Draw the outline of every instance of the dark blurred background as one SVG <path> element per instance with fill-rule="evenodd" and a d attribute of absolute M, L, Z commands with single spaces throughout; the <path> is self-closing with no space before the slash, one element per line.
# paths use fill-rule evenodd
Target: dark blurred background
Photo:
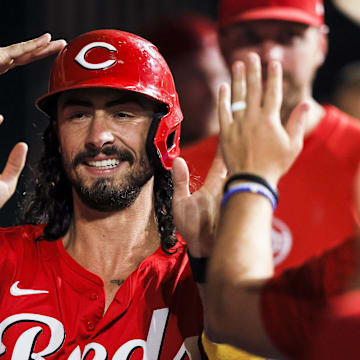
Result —
<path fill-rule="evenodd" d="M 7 2 L 3 9 L 0 27 L 0 44 L 3 46 L 35 37 L 45 32 L 50 32 L 54 38 L 64 38 L 68 40 L 84 32 L 100 28 L 116 28 L 142 35 L 141 29 L 161 19 L 190 12 L 204 14 L 216 21 L 217 11 L 217 0 L 101 0 L 76 1 L 72 0 L 51 1 L 43 0 L 24 0 L 20 2 Z M 0 226 L 8 226 L 15 223 L 17 204 L 24 191 L 24 181 L 41 152 L 41 134 L 48 120 L 34 108 L 34 100 L 46 91 L 48 75 L 53 57 L 22 67 L 17 68 L 1 76 L 0 113 L 4 114 L 6 120 L 0 129 L 0 170 L 4 167 L 9 152 L 17 141 L 25 141 L 29 144 L 30 150 L 26 169 L 23 173 L 17 192 L 1 211 Z M 330 29 L 329 38 L 330 42 L 329 55 L 314 84 L 315 97 L 322 102 L 330 101 L 337 72 L 345 64 L 360 59 L 360 27 L 338 11 L 330 0 L 325 0 L 326 21 Z"/>

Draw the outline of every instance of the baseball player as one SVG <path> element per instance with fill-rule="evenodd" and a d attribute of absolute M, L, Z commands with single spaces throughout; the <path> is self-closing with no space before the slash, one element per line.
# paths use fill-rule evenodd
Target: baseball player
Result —
<path fill-rule="evenodd" d="M 0 317 L 0 358 L 7 359 L 130 359 L 205 359 L 199 338 L 203 327 L 202 307 L 197 286 L 191 275 L 187 251 L 196 257 L 205 256 L 196 240 L 188 247 L 176 233 L 172 213 L 172 198 L 175 205 L 174 215 L 186 235 L 186 222 L 181 222 L 186 204 L 199 208 L 196 203 L 207 199 L 207 194 L 190 196 L 180 173 L 174 167 L 174 183 L 171 174 L 174 159 L 179 155 L 179 140 L 182 115 L 170 70 L 154 45 L 140 37 L 118 30 L 98 30 L 78 36 L 61 50 L 52 67 L 48 92 L 37 101 L 37 107 L 49 117 L 49 124 L 44 133 L 44 153 L 39 163 L 38 173 L 32 181 L 35 189 L 25 198 L 23 219 L 26 225 L 0 229 L 1 258 L 0 263 L 1 284 Z M 50 43 L 48 37 L 1 49 L 3 69 L 35 59 L 64 47 L 63 43 Z M 0 179 L 1 207 L 15 190 L 17 180 L 25 161 L 27 146 L 21 142 L 13 150 Z M 214 174 L 225 170 L 219 162 Z M 208 186 L 215 190 L 218 184 L 209 182 Z"/>

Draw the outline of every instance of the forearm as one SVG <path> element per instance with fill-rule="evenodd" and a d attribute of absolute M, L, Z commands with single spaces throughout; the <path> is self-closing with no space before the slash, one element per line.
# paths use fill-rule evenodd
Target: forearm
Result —
<path fill-rule="evenodd" d="M 260 314 L 259 301 L 262 284 L 273 275 L 273 267 L 271 243 L 271 232 L 272 208 L 270 202 L 263 196 L 251 193 L 237 193 L 230 197 L 222 212 L 217 239 L 208 270 L 206 296 L 207 305 L 206 312 L 206 331 L 213 341 L 229 343 L 251 352 L 257 353 L 261 355 L 277 354 L 263 329 Z"/>
<path fill-rule="evenodd" d="M 246 64 L 239 62 L 234 63 L 231 91 L 225 83 L 219 89 L 218 110 L 220 125 L 220 144 L 229 177 L 225 186 L 224 204 L 219 225 L 217 221 L 198 221 L 202 225 L 193 237 L 184 237 L 190 239 L 200 239 L 201 248 L 206 241 L 203 230 L 208 225 L 218 225 L 215 244 L 208 269 L 205 302 L 206 331 L 212 341 L 229 343 L 250 352 L 271 357 L 278 358 L 282 355 L 273 347 L 264 328 L 261 316 L 260 299 L 264 283 L 273 275 L 271 236 L 272 213 L 277 201 L 277 193 L 274 188 L 281 177 L 289 168 L 301 150 L 305 126 L 309 105 L 304 103 L 296 107 L 287 121 L 286 128 L 281 125 L 280 113 L 282 94 L 282 71 L 280 62 L 273 61 L 268 64 L 265 92 L 263 91 L 260 60 L 256 53 L 248 53 Z M 209 190 L 213 192 L 215 199 L 220 194 L 214 190 L 221 181 L 213 179 L 213 173 L 209 172 L 212 185 Z M 197 206 L 198 218 L 204 219 L 203 207 Z M 245 104 L 245 108 L 241 109 L 232 107 L 237 103 Z"/>
<path fill-rule="evenodd" d="M 221 217 L 210 269 L 217 270 L 220 266 L 224 274 L 212 273 L 212 275 L 230 278 L 242 278 L 242 280 L 248 280 L 259 279 L 271 276 L 273 272 L 273 266 L 271 244 L 270 240 L 272 216 L 273 211 L 270 203 L 267 198 L 258 194 L 247 192 L 239 192 L 231 196 L 221 211 Z"/>

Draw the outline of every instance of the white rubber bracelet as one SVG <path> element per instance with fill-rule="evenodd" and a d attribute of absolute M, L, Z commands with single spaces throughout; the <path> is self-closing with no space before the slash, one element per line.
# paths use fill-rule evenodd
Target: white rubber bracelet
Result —
<path fill-rule="evenodd" d="M 238 111 L 245 110 L 247 106 L 247 105 L 245 101 L 237 101 L 231 104 L 231 109 L 233 112 Z"/>

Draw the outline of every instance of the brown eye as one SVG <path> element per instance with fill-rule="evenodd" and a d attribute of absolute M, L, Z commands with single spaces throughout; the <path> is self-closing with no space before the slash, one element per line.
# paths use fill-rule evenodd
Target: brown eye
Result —
<path fill-rule="evenodd" d="M 133 118 L 134 116 L 134 115 L 124 112 L 117 112 L 113 115 L 117 118 L 122 119 L 126 119 Z"/>
<path fill-rule="evenodd" d="M 78 113 L 75 113 L 69 116 L 69 119 L 72 120 L 79 120 L 84 119 L 86 118 L 86 114 L 81 112 L 76 112 Z"/>

